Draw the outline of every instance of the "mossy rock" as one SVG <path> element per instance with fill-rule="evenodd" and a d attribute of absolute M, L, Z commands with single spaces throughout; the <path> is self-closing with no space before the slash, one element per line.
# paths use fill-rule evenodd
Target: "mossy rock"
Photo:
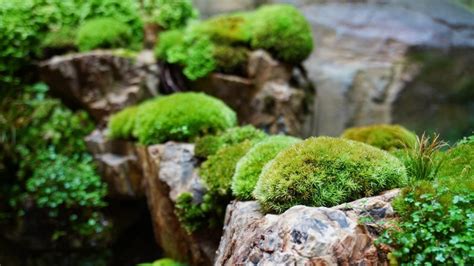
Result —
<path fill-rule="evenodd" d="M 246 141 L 219 149 L 216 154 L 209 156 L 208 159 L 204 162 L 199 170 L 199 174 L 209 190 L 217 192 L 220 195 L 229 195 L 233 176 L 238 162 L 250 149 L 255 144 L 247 139 Z"/>
<path fill-rule="evenodd" d="M 250 52 L 250 50 L 244 47 L 236 47 L 224 45 L 219 45 L 214 48 L 214 56 L 216 63 L 216 70 L 219 72 L 229 74 L 239 74 L 245 77 L 246 73 L 246 70 Z"/>
<path fill-rule="evenodd" d="M 379 148 L 385 150 L 390 151 L 398 149 L 408 149 L 414 147 L 416 142 L 416 136 L 414 133 L 399 125 L 377 124 L 379 125 L 374 125 L 350 128 L 344 131 L 341 137 L 344 138 L 362 142 Z"/>
<path fill-rule="evenodd" d="M 80 51 L 87 51 L 100 48 L 119 48 L 130 47 L 133 42 L 133 36 L 131 28 L 126 24 L 112 18 L 95 18 L 86 21 L 81 25 L 77 33 L 76 44 L 79 47 Z"/>
<path fill-rule="evenodd" d="M 216 43 L 228 45 L 244 45 L 249 43 L 251 38 L 251 22 L 253 18 L 253 13 L 249 12 L 240 12 L 238 13 L 228 14 L 216 16 L 208 19 L 201 22 L 196 30 L 201 34 L 207 35 Z"/>
<path fill-rule="evenodd" d="M 294 64 L 298 64 L 307 58 L 313 49 L 313 43 L 311 27 L 303 15 L 293 6 L 285 4 L 272 5 L 264 6 L 255 11 L 252 23 L 252 28 L 251 47 L 255 49 L 264 49 L 268 51 L 274 56 L 281 61 Z"/>
<path fill-rule="evenodd" d="M 216 133 L 235 126 L 237 122 L 236 113 L 220 100 L 202 93 L 186 92 L 188 93 L 177 93 L 167 96 L 159 97 L 145 102 L 136 107 L 128 108 L 112 116 L 109 123 L 109 135 L 113 138 L 131 139 L 136 138 L 141 143 L 147 145 L 162 143 L 170 140 L 181 141 L 192 141 L 196 138 L 203 135 Z"/>
<path fill-rule="evenodd" d="M 267 135 L 261 130 L 257 129 L 250 125 L 246 125 L 248 126 L 230 128 L 220 134 L 216 135 L 210 135 L 200 138 L 196 141 L 195 150 L 195 156 L 202 158 L 206 158 L 211 155 L 213 155 L 221 148 L 231 145 L 237 144 L 242 142 L 246 140 L 257 141 L 264 139 Z"/>
<path fill-rule="evenodd" d="M 302 142 L 295 144 L 279 153 L 276 158 L 265 166 L 260 176 L 253 194 L 265 212 L 273 212 L 280 213 L 295 205 L 320 206 L 328 207 L 361 198 L 374 195 L 382 191 L 404 185 L 407 179 L 406 169 L 398 159 L 387 152 L 363 143 L 345 139 L 326 137 L 310 138 Z"/>
<path fill-rule="evenodd" d="M 111 116 L 108 125 L 108 130 L 109 128 L 108 134 L 110 138 L 115 139 L 130 139 L 132 135 L 135 124 L 135 120 L 138 110 L 138 106 L 132 106 L 126 108 Z"/>
<path fill-rule="evenodd" d="M 232 178 L 232 191 L 233 195 L 240 199 L 247 200 L 252 199 L 252 191 L 253 191 L 264 166 L 276 156 L 282 150 L 301 141 L 300 139 L 287 136 L 278 135 L 276 136 L 271 136 L 263 140 L 257 144 L 242 158 L 241 158 L 237 164 L 235 172 Z"/>

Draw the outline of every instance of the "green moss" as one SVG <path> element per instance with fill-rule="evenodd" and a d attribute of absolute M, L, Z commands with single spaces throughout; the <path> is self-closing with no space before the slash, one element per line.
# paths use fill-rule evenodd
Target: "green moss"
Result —
<path fill-rule="evenodd" d="M 248 12 L 246 13 L 240 12 L 242 13 L 236 13 L 216 16 L 201 22 L 196 30 L 201 34 L 208 35 L 214 42 L 227 45 L 236 45 L 242 44 L 244 45 L 249 43 L 251 36 L 251 27 L 252 13 Z"/>
<path fill-rule="evenodd" d="M 186 266 L 186 264 L 178 262 L 172 259 L 168 258 L 164 258 L 155 261 L 151 263 L 141 263 L 136 266 Z"/>
<path fill-rule="evenodd" d="M 267 135 L 262 131 L 250 125 L 246 125 L 248 126 L 230 128 L 220 134 L 215 136 L 211 135 L 200 138 L 196 141 L 195 150 L 195 154 L 197 157 L 206 158 L 211 155 L 215 154 L 220 148 L 231 145 L 240 143 L 246 140 L 257 141 L 264 139 Z"/>
<path fill-rule="evenodd" d="M 264 166 L 276 156 L 282 150 L 302 140 L 287 136 L 271 136 L 264 140 L 263 140 L 257 144 L 242 158 L 241 158 L 237 164 L 235 172 L 232 178 L 232 192 L 237 198 L 245 200 L 252 199 L 252 191 L 253 191 Z"/>
<path fill-rule="evenodd" d="M 439 178 L 447 178 L 462 177 L 467 178 L 474 177 L 474 142 L 468 142 L 457 145 L 445 153 L 444 160 L 438 173 Z"/>
<path fill-rule="evenodd" d="M 85 22 L 79 28 L 76 40 L 77 45 L 81 51 L 86 51 L 101 48 L 113 48 L 130 47 L 132 40 L 132 32 L 129 26 L 117 20 L 110 18 L 94 18 L 96 19 L 91 19 Z"/>
<path fill-rule="evenodd" d="M 216 154 L 209 156 L 207 160 L 202 165 L 199 171 L 200 176 L 207 186 L 210 191 L 214 191 L 221 195 L 226 195 L 230 194 L 230 187 L 237 163 L 250 149 L 253 145 L 252 141 L 246 140 L 246 141 L 219 149 Z"/>
<path fill-rule="evenodd" d="M 402 185 L 406 182 L 406 170 L 399 160 L 383 150 L 358 142 L 338 138 L 320 137 L 318 138 L 310 138 L 294 145 L 279 153 L 276 158 L 265 166 L 260 176 L 253 194 L 258 201 L 264 211 L 282 212 L 291 207 L 300 204 L 310 206 L 331 206 L 364 197 L 373 195 L 382 191 Z"/>
<path fill-rule="evenodd" d="M 350 128 L 345 131 L 344 132 L 341 137 L 365 143 L 379 148 L 384 150 L 391 151 L 396 149 L 400 149 L 413 148 L 416 142 L 416 136 L 414 133 L 399 125 L 394 125 L 381 124 L 377 125 L 374 125 Z"/>
<path fill-rule="evenodd" d="M 242 47 L 236 47 L 221 45 L 214 47 L 214 56 L 216 63 L 216 70 L 223 73 L 238 73 L 243 75 L 245 73 L 248 60 L 249 52 L 248 48 Z"/>
<path fill-rule="evenodd" d="M 184 31 L 180 30 L 171 30 L 160 33 L 159 38 L 157 44 L 155 48 L 155 55 L 158 59 L 166 61 L 170 63 L 178 63 L 183 61 L 182 57 L 184 56 L 182 49 L 184 46 Z"/>
<path fill-rule="evenodd" d="M 220 100 L 202 93 L 197 93 L 189 92 L 187 93 L 176 93 L 169 96 L 162 97 L 148 101 L 139 106 L 135 123 L 133 134 L 141 143 L 146 145 L 160 143 L 170 140 L 183 141 L 189 141 L 202 135 L 215 133 L 226 129 L 236 125 L 237 121 L 236 114 Z"/>
<path fill-rule="evenodd" d="M 45 48 L 56 49 L 66 48 L 70 48 L 75 47 L 75 45 L 76 31 L 71 27 L 63 27 L 58 30 L 49 32 L 42 41 L 41 47 Z"/>
<path fill-rule="evenodd" d="M 131 138 L 133 131 L 135 123 L 136 116 L 138 109 L 137 105 L 136 106 L 128 107 L 113 115 L 110 118 L 108 125 L 109 132 L 108 133 L 110 138 L 117 139 L 127 139 Z"/>
<path fill-rule="evenodd" d="M 254 14 L 252 24 L 252 32 L 251 47 L 257 49 L 265 49 L 272 53 L 276 58 L 285 62 L 297 64 L 307 58 L 313 49 L 313 42 L 311 28 L 309 24 L 301 13 L 294 6 L 283 4 L 271 5 L 260 7 Z"/>

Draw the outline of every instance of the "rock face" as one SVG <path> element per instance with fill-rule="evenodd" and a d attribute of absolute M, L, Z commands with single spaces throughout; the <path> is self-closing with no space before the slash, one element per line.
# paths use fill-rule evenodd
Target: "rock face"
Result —
<path fill-rule="evenodd" d="M 96 121 L 101 122 L 110 114 L 158 93 L 158 79 L 159 69 L 155 63 L 152 51 L 145 51 L 134 59 L 120 55 L 112 51 L 95 51 L 91 52 L 54 57 L 40 64 L 40 74 L 43 81 L 48 84 L 53 94 L 60 96 L 70 107 L 86 109 Z"/>
<path fill-rule="evenodd" d="M 127 141 L 117 140 L 111 140 L 107 138 L 105 130 L 95 129 L 90 135 L 86 137 L 86 142 L 90 151 L 93 155 L 98 166 L 98 170 L 102 178 L 108 185 L 109 196 L 116 198 L 140 198 L 144 196 L 143 181 L 143 170 L 138 155 L 138 148 L 135 143 Z"/>
<path fill-rule="evenodd" d="M 293 67 L 281 63 L 274 59 L 266 52 L 262 50 L 257 50 L 250 53 L 246 72 L 248 76 L 244 77 L 218 73 L 214 73 L 192 84 L 192 90 L 202 91 L 206 93 L 220 98 L 236 111 L 240 122 L 244 124 L 252 124 L 264 129 L 270 133 L 274 134 L 283 133 L 291 135 L 301 136 L 305 135 L 303 128 L 310 115 L 312 109 L 307 107 L 307 98 L 312 96 L 303 89 L 295 85 L 292 81 L 294 71 Z"/>
<path fill-rule="evenodd" d="M 220 229 L 215 232 L 207 231 L 200 234 L 194 234 L 190 235 L 182 228 L 176 215 L 174 206 L 176 197 L 183 192 L 191 192 L 195 198 L 200 198 L 205 191 L 196 173 L 196 161 L 194 157 L 194 144 L 182 144 L 171 142 L 161 145 L 154 145 L 140 151 L 141 155 L 145 158 L 143 161 L 144 177 L 147 199 L 151 215 L 156 238 L 158 243 L 162 248 L 167 256 L 194 265 L 209 265 L 212 263 L 218 244 L 220 233 Z"/>
<path fill-rule="evenodd" d="M 259 213 L 259 204 L 253 201 L 245 202 L 233 202 L 228 206 L 225 220 L 224 233 L 217 254 L 215 265 L 359 265 L 388 265 L 385 255 L 378 252 L 373 243 L 380 221 L 386 221 L 394 214 L 390 202 L 399 192 L 398 190 L 391 190 L 379 196 L 363 199 L 331 208 L 319 207 L 294 206 L 282 214 L 276 215 Z M 363 224 L 363 217 L 370 222 Z"/>

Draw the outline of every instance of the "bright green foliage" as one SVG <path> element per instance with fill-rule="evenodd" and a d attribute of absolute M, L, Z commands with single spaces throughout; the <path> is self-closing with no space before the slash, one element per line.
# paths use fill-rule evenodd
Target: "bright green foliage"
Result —
<path fill-rule="evenodd" d="M 248 48 L 242 47 L 235 47 L 223 45 L 219 45 L 214 48 L 214 58 L 216 62 L 216 68 L 218 72 L 225 73 L 232 73 L 245 74 L 246 69 L 244 68 L 247 64 L 249 52 Z"/>
<path fill-rule="evenodd" d="M 96 18 L 87 21 L 79 28 L 76 41 L 78 46 L 81 51 L 86 51 L 101 48 L 114 48 L 127 47 L 130 43 L 132 39 L 132 33 L 130 28 L 125 24 L 110 18 Z"/>
<path fill-rule="evenodd" d="M 44 48 L 56 49 L 67 48 L 71 48 L 75 46 L 76 32 L 76 30 L 71 27 L 67 26 L 66 26 L 64 27 L 63 27 L 58 30 L 49 32 L 42 41 L 41 46 Z"/>
<path fill-rule="evenodd" d="M 231 145 L 240 143 L 246 140 L 257 142 L 263 139 L 267 136 L 264 132 L 250 125 L 246 125 L 248 126 L 229 128 L 224 132 L 216 136 L 210 135 L 200 138 L 196 141 L 195 150 L 195 154 L 197 157 L 206 158 L 211 155 L 215 154 L 220 148 Z"/>
<path fill-rule="evenodd" d="M 105 206 L 103 199 L 106 194 L 106 189 L 105 185 L 95 171 L 91 156 L 84 156 L 81 158 L 77 156 L 69 157 L 58 154 L 52 151 L 49 151 L 41 154 L 38 166 L 26 183 L 26 188 L 28 193 L 34 200 L 38 207 L 54 209 L 57 208 L 92 208 Z"/>
<path fill-rule="evenodd" d="M 183 51 L 184 43 L 184 32 L 181 30 L 171 30 L 163 32 L 159 35 L 159 40 L 155 48 L 155 56 L 160 59 L 166 61 L 170 63 L 178 63 L 184 61 L 183 57 L 184 55 Z"/>
<path fill-rule="evenodd" d="M 173 30 L 170 32 L 164 32 L 160 34 L 158 43 L 155 49 L 155 54 L 158 58 L 168 62 L 178 64 L 183 66 L 183 72 L 188 79 L 195 80 L 205 76 L 214 70 L 216 66 L 216 63 L 213 56 L 214 44 L 210 41 L 209 36 L 197 34 L 193 27 L 188 27 L 185 31 Z"/>
<path fill-rule="evenodd" d="M 44 85 L 39 84 L 26 89 L 26 93 L 20 93 L 13 98 L 9 98 L 1 105 L 0 120 L 0 134 L 1 140 L 0 147 L 3 152 L 0 157 L 0 165 L 7 164 L 7 168 L 0 167 L 0 171 L 2 195 L 8 199 L 8 206 L 2 206 L 12 219 L 17 215 L 22 215 L 25 209 L 33 207 L 46 213 L 50 219 L 54 219 L 56 233 L 50 237 L 54 240 L 62 236 L 69 237 L 99 237 L 105 228 L 100 211 L 105 204 L 104 198 L 106 193 L 105 185 L 96 173 L 90 156 L 87 152 L 84 137 L 93 129 L 93 125 L 85 113 L 81 112 L 74 113 L 66 108 L 57 100 L 46 98 L 45 93 L 48 88 Z"/>
<path fill-rule="evenodd" d="M 198 16 L 198 11 L 193 6 L 191 0 L 143 0 L 143 7 L 145 14 L 148 18 L 148 22 L 156 23 L 165 29 L 175 29 L 185 27 L 189 20 L 194 19 Z"/>
<path fill-rule="evenodd" d="M 320 137 L 318 138 L 310 138 L 302 142 L 293 145 L 279 153 L 274 160 L 265 166 L 260 176 L 253 194 L 260 204 L 263 210 L 280 213 L 295 205 L 320 206 L 331 206 L 368 196 L 405 184 L 407 176 L 403 164 L 396 158 L 384 151 L 360 142 L 337 138 Z"/>
<path fill-rule="evenodd" d="M 270 136 L 257 144 L 252 148 L 249 151 L 245 156 L 241 158 L 237 164 L 235 172 L 232 178 L 232 189 L 233 195 L 240 199 L 247 200 L 252 199 L 252 193 L 264 166 L 276 156 L 282 150 L 302 140 L 287 136 Z"/>
<path fill-rule="evenodd" d="M 303 15 L 293 6 L 284 4 L 272 5 L 264 6 L 258 9 L 253 16 L 251 46 L 256 49 L 264 49 L 270 51 L 276 58 L 285 62 L 297 64 L 307 58 L 313 49 L 313 42 L 311 28 Z"/>
<path fill-rule="evenodd" d="M 397 149 L 404 149 L 413 148 L 416 143 L 416 135 L 410 131 L 403 127 L 399 125 L 392 125 L 380 124 L 378 125 L 373 125 L 360 127 L 356 127 L 348 129 L 343 133 L 341 137 L 366 143 L 373 146 L 377 147 L 381 149 L 389 151 Z"/>
<path fill-rule="evenodd" d="M 138 2 L 134 0 L 90 0 L 86 1 L 76 0 L 0 0 L 0 89 L 9 88 L 20 85 L 20 80 L 24 78 L 33 60 L 39 57 L 44 44 L 40 45 L 49 31 L 58 32 L 65 27 L 75 28 L 84 20 L 96 17 L 106 17 L 113 18 L 132 27 L 134 43 L 140 43 L 142 38 L 142 23 L 138 13 Z"/>
<path fill-rule="evenodd" d="M 186 93 L 176 93 L 168 96 L 157 98 L 140 105 L 138 110 L 133 134 L 143 144 L 152 144 L 161 143 L 169 140 L 184 141 L 188 141 L 205 134 L 211 134 L 235 126 L 237 122 L 236 114 L 220 100 L 207 95 L 203 93 L 197 93 L 190 92 Z"/>
<path fill-rule="evenodd" d="M 470 265 L 474 264 L 474 219 L 474 175 L 467 177 L 461 177 L 441 178 L 433 182 L 421 181 L 410 187 L 402 190 L 402 194 L 394 201 L 394 208 L 400 215 L 400 221 L 397 227 L 393 227 L 384 233 L 380 241 L 393 246 L 396 250 L 392 253 L 401 265 Z"/>
<path fill-rule="evenodd" d="M 209 156 L 207 160 L 202 164 L 199 173 L 202 179 L 205 183 L 210 191 L 215 192 L 220 195 L 226 195 L 230 194 L 231 183 L 237 163 L 250 149 L 253 145 L 252 141 L 246 140 L 246 141 L 219 149 L 216 154 Z"/>
<path fill-rule="evenodd" d="M 444 160 L 438 173 L 439 178 L 452 178 L 456 177 L 467 178 L 474 177 L 474 142 L 463 142 L 450 149 L 445 155 Z"/>
<path fill-rule="evenodd" d="M 151 263 L 141 263 L 136 266 L 186 266 L 186 264 L 178 262 L 168 258 L 164 258 L 155 261 Z"/>
<path fill-rule="evenodd" d="M 134 129 L 136 116 L 138 110 L 138 106 L 132 106 L 126 108 L 115 114 L 111 116 L 108 125 L 109 132 L 109 136 L 114 139 L 127 139 L 131 137 Z"/>
<path fill-rule="evenodd" d="M 181 224 L 189 234 L 201 229 L 208 228 L 214 228 L 221 227 L 227 204 L 230 200 L 226 195 L 222 196 L 214 192 L 207 192 L 203 197 L 202 202 L 198 203 L 193 202 L 193 196 L 189 193 L 183 193 L 178 196 L 175 207 L 176 214 Z"/>

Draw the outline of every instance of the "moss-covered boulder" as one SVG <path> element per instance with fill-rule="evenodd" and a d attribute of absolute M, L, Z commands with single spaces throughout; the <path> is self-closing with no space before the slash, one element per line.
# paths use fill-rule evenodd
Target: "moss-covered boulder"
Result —
<path fill-rule="evenodd" d="M 200 93 L 193 93 L 177 93 L 169 96 L 159 97 L 140 104 L 137 109 L 129 108 L 112 116 L 109 123 L 110 136 L 114 138 L 137 138 L 140 143 L 147 145 L 161 143 L 171 140 L 180 141 L 189 141 L 206 134 L 210 134 L 225 130 L 236 125 L 237 121 L 235 112 L 228 107 L 221 101 L 213 97 Z"/>
<path fill-rule="evenodd" d="M 230 128 L 220 134 L 216 135 L 210 135 L 200 138 L 196 141 L 195 150 L 195 154 L 197 157 L 206 158 L 211 155 L 214 155 L 219 149 L 223 147 L 240 143 L 246 140 L 257 141 L 264 139 L 267 135 L 262 131 L 250 125 L 246 125 L 248 126 Z"/>
<path fill-rule="evenodd" d="M 276 156 L 282 150 L 292 145 L 297 143 L 302 140 L 293 137 L 278 135 L 276 136 L 271 136 L 255 145 L 244 157 L 240 159 L 236 166 L 235 172 L 232 178 L 232 191 L 233 195 L 240 199 L 249 200 L 247 199 L 252 199 L 252 191 L 253 191 L 264 166 Z"/>
<path fill-rule="evenodd" d="M 412 132 L 405 128 L 399 125 L 379 124 L 375 125 L 356 127 L 350 128 L 344 131 L 341 137 L 365 143 L 379 148 L 385 150 L 390 151 L 398 149 L 413 148 L 416 142 L 416 135 Z"/>
<path fill-rule="evenodd" d="M 230 194 L 231 182 L 238 162 L 250 149 L 255 144 L 251 141 L 247 140 L 246 141 L 228 146 L 218 150 L 216 154 L 210 156 L 202 165 L 199 171 L 200 176 L 207 186 L 210 191 L 214 191 L 221 195 L 226 195 Z"/>
<path fill-rule="evenodd" d="M 382 150 L 363 143 L 339 138 L 320 137 L 318 138 L 310 138 L 294 145 L 280 152 L 274 160 L 267 164 L 261 174 L 253 193 L 264 211 L 280 213 L 295 205 L 320 206 L 332 206 L 352 200 L 373 195 L 384 190 L 404 185 L 407 179 L 405 167 L 397 158 Z"/>
<path fill-rule="evenodd" d="M 258 9 L 253 16 L 251 44 L 252 48 L 259 49 L 264 49 L 270 52 L 278 59 L 284 62 L 296 64 L 307 58 L 313 49 L 313 42 L 310 25 L 302 14 L 294 7 L 290 5 L 280 4 L 282 5 L 274 5 L 264 6 Z"/>

